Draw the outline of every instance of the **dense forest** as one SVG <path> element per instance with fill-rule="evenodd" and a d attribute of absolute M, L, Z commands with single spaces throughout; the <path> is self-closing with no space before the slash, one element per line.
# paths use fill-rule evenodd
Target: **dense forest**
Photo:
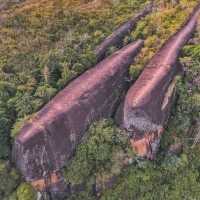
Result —
<path fill-rule="evenodd" d="M 95 47 L 106 37 L 112 33 L 118 26 L 140 11 L 150 1 L 146 0 L 97 0 L 93 1 L 85 0 L 41 0 L 9 1 L 5 2 L 0 0 L 0 181 L 0 200 L 35 200 L 41 195 L 20 175 L 12 161 L 12 145 L 16 136 L 24 123 L 32 118 L 37 111 L 51 99 L 71 81 L 88 69 L 95 65 L 97 61 L 94 52 Z M 200 148 L 199 144 L 200 138 L 200 26 L 198 26 L 191 40 L 182 50 L 180 60 L 184 68 L 184 75 L 177 78 L 176 97 L 168 124 L 162 138 L 160 148 L 156 160 L 150 161 L 139 158 L 131 149 L 127 135 L 118 127 L 113 119 L 104 119 L 91 125 L 82 143 L 78 146 L 74 156 L 68 165 L 62 169 L 66 182 L 73 186 L 82 185 L 80 191 L 72 193 L 67 199 L 77 200 L 82 199 L 88 200 L 92 199 L 111 200 L 158 200 L 162 199 L 171 200 L 200 200 Z M 133 83 L 141 73 L 145 65 L 168 38 L 180 28 L 198 2 L 197 0 L 155 0 L 153 11 L 138 22 L 134 30 L 124 38 L 122 47 L 137 39 L 144 39 L 144 46 L 129 70 L 130 78 L 129 82 Z M 107 56 L 118 50 L 120 46 L 111 46 L 107 52 Z M 94 194 L 93 189 L 95 184 L 99 190 Z M 41 199 L 50 198 L 44 195 Z"/>

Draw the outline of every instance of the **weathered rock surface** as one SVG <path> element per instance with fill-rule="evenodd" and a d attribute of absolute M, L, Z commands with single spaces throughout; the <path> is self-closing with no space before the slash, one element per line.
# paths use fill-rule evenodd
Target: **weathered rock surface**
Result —
<path fill-rule="evenodd" d="M 194 146 L 200 143 L 200 119 L 197 119 L 193 127 L 192 128 L 192 135 L 190 135 L 194 138 L 193 145 Z"/>
<path fill-rule="evenodd" d="M 102 60 L 105 56 L 107 49 L 112 46 L 118 45 L 122 42 L 123 38 L 132 31 L 139 20 L 144 17 L 152 11 L 153 3 L 151 3 L 145 7 L 142 11 L 135 16 L 134 16 L 128 21 L 123 24 L 118 28 L 109 36 L 103 40 L 100 45 L 96 47 L 95 52 L 96 57 L 97 55 L 97 61 L 98 61 Z"/>
<path fill-rule="evenodd" d="M 46 176 L 48 176 L 54 180 L 57 178 L 51 174 L 63 167 L 72 156 L 77 145 L 80 141 L 88 127 L 91 123 L 98 119 L 111 116 L 116 108 L 120 99 L 120 98 L 127 86 L 126 80 L 128 75 L 128 67 L 133 61 L 134 56 L 137 54 L 143 45 L 143 40 L 139 40 L 133 43 L 132 43 L 115 53 L 98 64 L 93 68 L 87 71 L 68 85 L 65 89 L 60 92 L 29 121 L 25 125 L 20 132 L 15 141 L 13 151 L 13 158 L 18 168 L 25 177 L 27 181 L 32 181 L 36 184 L 38 179 L 40 184 L 45 182 L 42 179 Z M 40 188 L 42 188 L 44 184 L 42 184 Z"/>
<path fill-rule="evenodd" d="M 176 76 L 180 70 L 181 66 L 179 62 L 177 62 L 179 54 L 181 49 L 190 38 L 195 28 L 200 11 L 200 5 L 198 5 L 193 12 L 186 24 L 175 34 L 170 38 L 156 54 L 147 65 L 138 79 L 129 90 L 126 96 L 124 104 L 117 118 L 122 127 L 132 134 L 131 142 L 133 147 L 140 156 L 148 157 L 150 159 L 154 158 L 159 146 L 160 138 L 162 134 L 170 112 L 170 108 L 173 101 L 176 81 Z"/>
<path fill-rule="evenodd" d="M 168 150 L 167 153 L 169 155 L 177 155 L 181 153 L 183 148 L 183 144 L 181 143 L 177 143 L 170 145 Z"/>

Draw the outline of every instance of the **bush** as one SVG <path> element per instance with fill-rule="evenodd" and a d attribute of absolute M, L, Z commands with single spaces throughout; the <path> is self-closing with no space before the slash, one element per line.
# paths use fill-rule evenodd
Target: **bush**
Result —
<path fill-rule="evenodd" d="M 19 187 L 17 189 L 17 193 L 16 191 L 17 195 L 17 199 L 20 200 L 36 200 L 37 197 L 36 192 L 29 184 L 25 183 L 21 183 Z"/>
<path fill-rule="evenodd" d="M 130 153 L 129 148 L 128 141 L 126 136 L 121 134 L 119 130 L 115 126 L 111 120 L 102 120 L 102 121 L 95 123 L 89 129 L 86 141 L 79 145 L 75 155 L 70 164 L 65 168 L 64 172 L 66 181 L 72 185 L 76 185 L 81 184 L 85 185 L 85 193 L 89 192 L 93 187 L 91 186 L 94 185 L 104 187 L 105 182 L 109 180 L 114 176 L 120 174 L 123 167 L 123 160 L 128 156 L 133 157 L 132 153 Z M 91 184 L 87 184 L 88 180 L 91 180 Z"/>
<path fill-rule="evenodd" d="M 1 182 L 0 185 L 0 199 L 4 200 L 8 199 L 9 195 L 14 191 L 19 183 L 19 176 L 15 169 L 11 168 L 9 165 L 9 164 L 2 160 L 0 160 L 0 178 Z"/>

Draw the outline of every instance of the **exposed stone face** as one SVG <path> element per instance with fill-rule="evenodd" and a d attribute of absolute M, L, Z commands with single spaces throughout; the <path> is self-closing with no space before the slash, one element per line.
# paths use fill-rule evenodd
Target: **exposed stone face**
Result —
<path fill-rule="evenodd" d="M 142 11 L 128 21 L 123 24 L 119 27 L 109 36 L 103 40 L 100 45 L 96 47 L 95 52 L 95 53 L 97 57 L 97 61 L 98 61 L 102 60 L 105 56 L 106 52 L 107 51 L 109 47 L 119 45 L 122 41 L 124 37 L 132 31 L 139 20 L 143 17 L 144 17 L 152 11 L 153 3 L 151 3 L 145 7 Z"/>
<path fill-rule="evenodd" d="M 167 154 L 170 155 L 176 155 L 180 154 L 183 148 L 183 144 L 181 143 L 176 143 L 171 145 L 170 144 Z"/>
<path fill-rule="evenodd" d="M 126 78 L 128 75 L 128 67 L 133 61 L 133 59 L 143 45 L 143 40 L 138 40 L 120 50 L 98 64 L 93 68 L 87 71 L 68 85 L 65 89 L 60 92 L 29 121 L 25 125 L 20 132 L 15 141 L 13 151 L 13 157 L 16 164 L 27 181 L 34 181 L 38 179 L 41 179 L 51 172 L 56 171 L 63 167 L 73 154 L 76 146 L 80 141 L 88 127 L 91 123 L 102 118 L 109 117 L 112 115 L 117 106 L 121 96 L 127 87 Z"/>
<path fill-rule="evenodd" d="M 147 65 L 138 79 L 129 90 L 126 96 L 124 103 L 123 108 L 120 108 L 117 119 L 121 126 L 131 133 L 133 138 L 131 140 L 132 145 L 139 155 L 153 159 L 158 148 L 160 137 L 169 116 L 170 110 L 175 92 L 176 75 L 181 71 L 181 64 L 177 61 L 181 49 L 190 38 L 196 26 L 196 25 L 200 10 L 200 4 L 193 12 L 186 24 L 174 35 L 168 40 Z"/>

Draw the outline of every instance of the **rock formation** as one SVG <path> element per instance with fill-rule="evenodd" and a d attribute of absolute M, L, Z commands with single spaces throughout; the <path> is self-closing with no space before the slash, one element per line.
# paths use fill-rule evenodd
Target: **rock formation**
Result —
<path fill-rule="evenodd" d="M 140 76 L 127 93 L 124 103 L 119 110 L 117 117 L 117 122 L 131 134 L 131 143 L 136 152 L 142 157 L 146 157 L 150 159 L 154 158 L 159 146 L 161 136 L 170 113 L 170 109 L 173 99 L 176 82 L 176 76 L 180 70 L 181 65 L 178 61 L 178 57 L 181 49 L 190 38 L 195 28 L 200 11 L 200 3 L 195 9 L 184 26 L 166 42 L 163 46 L 155 55 L 147 65 Z"/>
<path fill-rule="evenodd" d="M 65 165 L 72 156 L 76 147 L 81 140 L 89 125 L 96 120 L 111 116 L 116 108 L 122 93 L 126 90 L 127 84 L 126 78 L 128 75 L 128 67 L 133 61 L 133 59 L 139 51 L 143 45 L 143 40 L 139 40 L 128 45 L 115 53 L 84 73 L 79 77 L 73 81 L 64 89 L 60 92 L 30 120 L 25 125 L 21 130 L 15 141 L 13 151 L 13 158 L 17 166 L 27 181 L 31 181 L 36 188 L 43 190 L 45 186 L 45 182 L 44 177 L 48 177 L 49 181 L 54 183 L 59 179 L 55 175 L 58 170 Z"/>
<path fill-rule="evenodd" d="M 97 58 L 97 62 L 98 61 L 102 60 L 105 56 L 107 49 L 112 46 L 118 45 L 122 42 L 123 38 L 133 30 L 137 22 L 143 17 L 144 17 L 151 12 L 153 5 L 153 3 L 151 3 L 145 7 L 142 11 L 135 16 L 134 16 L 129 20 L 116 29 L 112 34 L 103 40 L 103 42 L 101 42 L 99 46 L 97 46 L 95 50 L 95 54 Z"/>

